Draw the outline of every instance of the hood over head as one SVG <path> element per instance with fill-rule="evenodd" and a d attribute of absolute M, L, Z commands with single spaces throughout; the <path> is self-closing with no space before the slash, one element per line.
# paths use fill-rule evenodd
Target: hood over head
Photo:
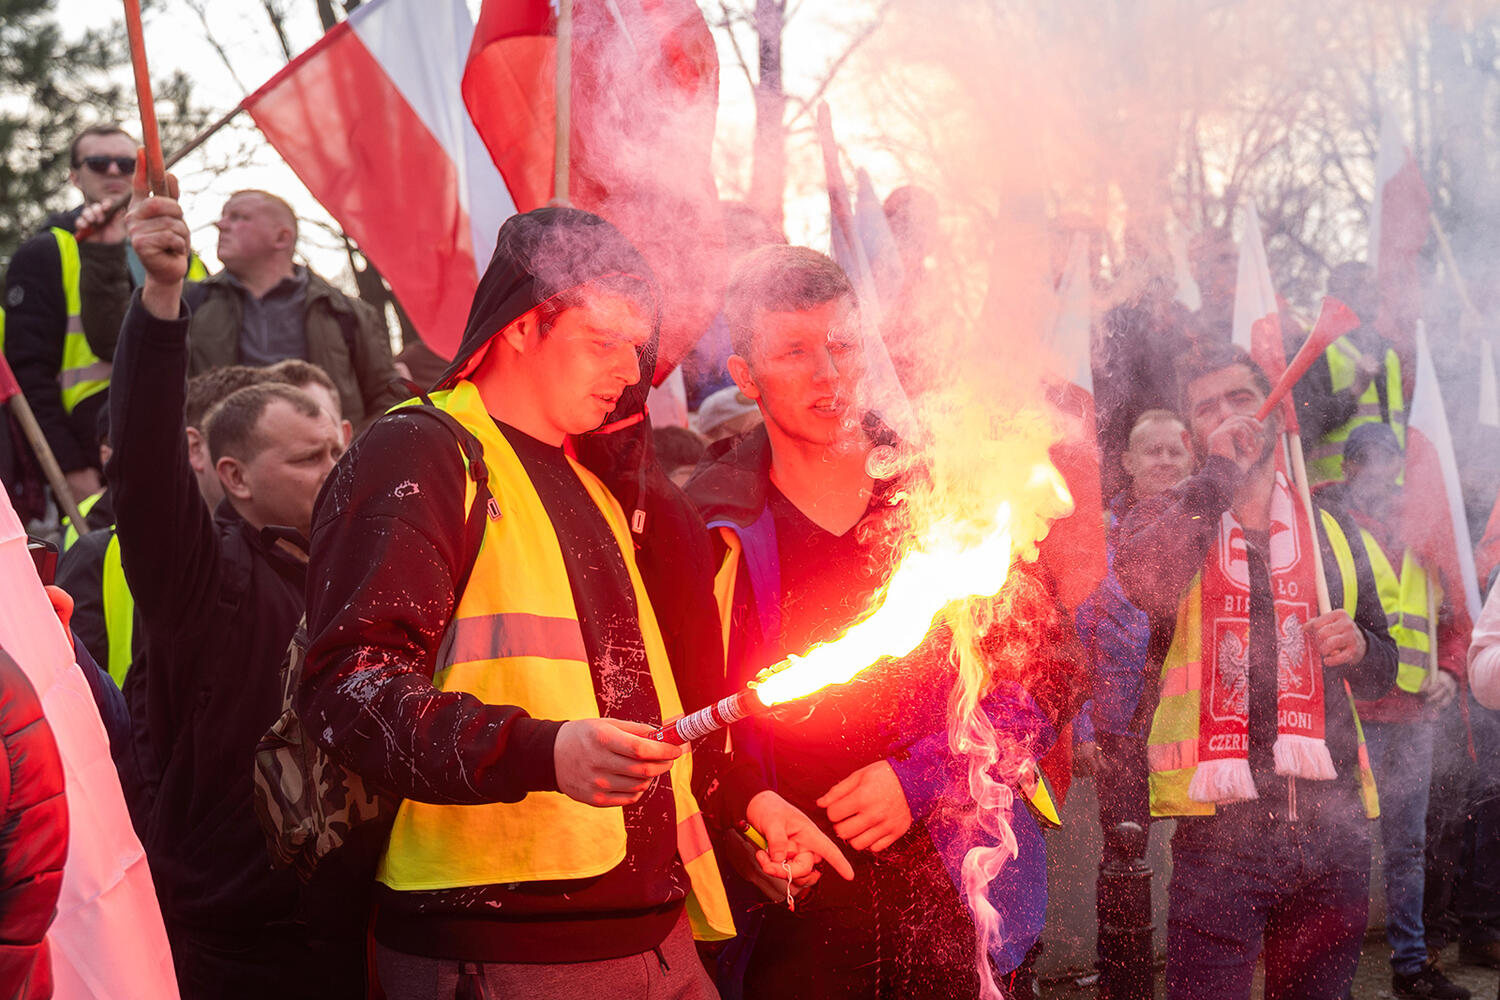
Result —
<path fill-rule="evenodd" d="M 636 278 L 650 290 L 651 340 L 639 351 L 642 379 L 627 389 L 603 425 L 643 413 L 658 350 L 660 318 L 660 295 L 653 272 L 638 250 L 608 221 L 591 213 L 568 207 L 548 206 L 510 217 L 500 228 L 494 253 L 479 282 L 458 352 L 432 389 L 444 389 L 470 374 L 481 362 L 494 336 L 521 316 L 554 297 L 588 283 L 612 277 Z"/>

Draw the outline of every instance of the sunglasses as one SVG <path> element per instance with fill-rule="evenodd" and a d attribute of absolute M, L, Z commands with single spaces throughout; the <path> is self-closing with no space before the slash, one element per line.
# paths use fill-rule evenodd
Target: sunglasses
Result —
<path fill-rule="evenodd" d="M 133 174 L 136 166 L 136 157 L 114 157 L 101 155 L 81 157 L 80 163 L 96 173 L 105 174 L 111 164 L 115 166 L 118 172 L 122 175 L 129 176 Z"/>

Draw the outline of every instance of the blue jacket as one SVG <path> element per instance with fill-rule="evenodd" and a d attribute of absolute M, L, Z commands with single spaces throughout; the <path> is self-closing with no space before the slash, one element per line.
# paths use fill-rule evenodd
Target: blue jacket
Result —
<path fill-rule="evenodd" d="M 1093 677 L 1093 699 L 1075 721 L 1074 738 L 1077 743 L 1092 741 L 1096 730 L 1115 735 L 1126 734 L 1143 692 L 1148 659 L 1151 632 L 1148 616 L 1128 601 L 1114 571 L 1115 547 L 1120 525 L 1128 511 L 1127 495 L 1123 494 L 1111 502 L 1107 538 L 1108 573 L 1095 590 L 1077 609 L 1076 618 L 1078 636 L 1087 654 Z"/>
<path fill-rule="evenodd" d="M 766 500 L 770 459 L 769 441 L 763 426 L 736 440 L 716 443 L 686 489 L 711 530 L 731 531 L 741 544 L 741 571 L 737 575 L 726 672 L 729 679 L 750 676 L 770 663 L 780 645 L 782 590 L 775 524 Z M 962 863 L 970 848 L 995 844 L 995 838 L 979 826 L 971 809 L 936 808 L 941 802 L 967 803 L 967 761 L 952 754 L 946 729 L 922 731 L 908 727 L 890 735 L 887 758 L 900 782 L 913 818 L 924 825 L 962 900 Z M 1002 972 L 1013 970 L 1040 936 L 1045 917 L 1047 886 L 1045 847 L 1040 830 L 1018 794 L 1011 821 L 1020 854 L 990 884 L 988 896 L 1004 923 L 992 956 Z M 1056 724 L 1019 683 L 1001 682 L 982 703 L 1002 742 L 1008 739 L 1026 747 L 1033 757 L 1040 758 L 1056 739 Z M 765 779 L 776 788 L 770 748 L 775 738 L 774 726 L 763 718 L 736 724 L 735 745 L 765 768 Z M 933 691 L 933 697 L 946 698 L 946 691 Z"/>

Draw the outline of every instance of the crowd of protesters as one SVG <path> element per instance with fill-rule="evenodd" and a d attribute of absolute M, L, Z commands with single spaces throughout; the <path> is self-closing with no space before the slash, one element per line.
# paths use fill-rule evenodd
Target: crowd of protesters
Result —
<path fill-rule="evenodd" d="M 148 859 L 182 997 L 976 997 L 991 980 L 1008 996 L 1029 995 L 1047 924 L 1046 774 L 1060 758 L 1096 785 L 1105 870 L 1142 860 L 1152 819 L 1173 820 L 1165 989 L 1170 998 L 1248 998 L 1258 961 L 1277 1000 L 1349 997 L 1369 918 L 1372 836 L 1382 845 L 1392 989 L 1398 997 L 1468 998 L 1438 961 L 1452 942 L 1462 962 L 1500 968 L 1500 720 L 1500 596 L 1465 635 L 1448 592 L 1402 531 L 1401 493 L 1407 396 L 1399 352 L 1375 333 L 1370 269 L 1354 262 L 1333 269 L 1328 288 L 1365 322 L 1331 348 L 1294 394 L 1315 507 L 1305 506 L 1283 460 L 1282 411 L 1254 418 L 1272 388 L 1257 362 L 1230 344 L 1236 249 L 1226 233 L 1204 234 L 1192 249 L 1203 306 L 1190 313 L 1161 278 L 1102 317 L 1093 355 L 1108 572 L 1082 602 L 1067 600 L 1067 554 L 1017 565 L 980 639 L 992 675 L 980 709 L 1022 765 L 1008 839 L 976 821 L 966 764 L 947 733 L 956 635 L 940 626 L 908 657 L 883 660 L 847 685 L 680 746 L 650 738 L 659 725 L 740 691 L 764 669 L 841 634 L 891 575 L 921 461 L 882 462 L 905 445 L 879 414 L 858 409 L 865 362 L 859 296 L 833 259 L 787 242 L 742 205 L 725 207 L 733 264 L 721 314 L 684 364 L 692 426 L 655 426 L 646 408 L 662 310 L 657 278 L 635 247 L 601 217 L 559 206 L 515 216 L 502 226 L 455 358 L 402 383 L 381 316 L 296 262 L 297 217 L 275 194 L 243 190 L 222 208 L 215 276 L 194 256 L 175 190 L 148 198 L 131 136 L 99 125 L 73 142 L 71 180 L 85 200 L 19 248 L 6 275 L 4 350 L 83 519 L 65 527 L 58 576 L 134 827 Z M 66 837 L 61 771 L 25 679 L 0 652 L 0 736 L 10 760 L 0 907 L 0 987 L 19 996 L 50 996 L 45 935 Z M 905 187 L 887 205 L 908 275 L 887 325 L 895 371 L 914 384 L 938 207 L 930 193 Z M 1004 931 L 981 949 L 964 869 L 969 849 L 1005 844 L 1015 852 L 983 893 Z M 13 504 L 41 516 L 21 453 L 4 472 Z"/>

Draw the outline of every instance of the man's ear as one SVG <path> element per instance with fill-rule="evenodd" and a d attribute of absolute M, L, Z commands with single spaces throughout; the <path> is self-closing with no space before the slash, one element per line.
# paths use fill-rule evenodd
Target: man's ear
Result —
<path fill-rule="evenodd" d="M 737 354 L 731 354 L 726 360 L 727 371 L 743 395 L 752 400 L 759 401 L 760 393 L 745 359 Z"/>
<path fill-rule="evenodd" d="M 539 328 L 534 311 L 530 311 L 518 317 L 501 330 L 498 336 L 518 353 L 526 353 L 530 342 L 534 339 L 531 335 Z"/>
<path fill-rule="evenodd" d="M 1132 479 L 1135 477 L 1138 466 L 1135 455 L 1128 449 L 1121 454 L 1120 461 L 1121 466 L 1127 475 Z"/>
<path fill-rule="evenodd" d="M 244 463 L 232 456 L 226 455 L 220 458 L 215 465 L 215 470 L 227 497 L 239 501 L 248 501 L 253 499 L 253 490 L 248 480 Z"/>
<path fill-rule="evenodd" d="M 278 228 L 276 235 L 273 240 L 273 246 L 278 250 L 289 250 L 295 247 L 296 237 L 291 227 L 284 225 Z"/>
<path fill-rule="evenodd" d="M 188 456 L 190 465 L 196 473 L 203 473 L 207 471 L 210 465 L 207 446 L 203 436 L 198 428 L 189 426 L 185 428 L 188 447 Z"/>

